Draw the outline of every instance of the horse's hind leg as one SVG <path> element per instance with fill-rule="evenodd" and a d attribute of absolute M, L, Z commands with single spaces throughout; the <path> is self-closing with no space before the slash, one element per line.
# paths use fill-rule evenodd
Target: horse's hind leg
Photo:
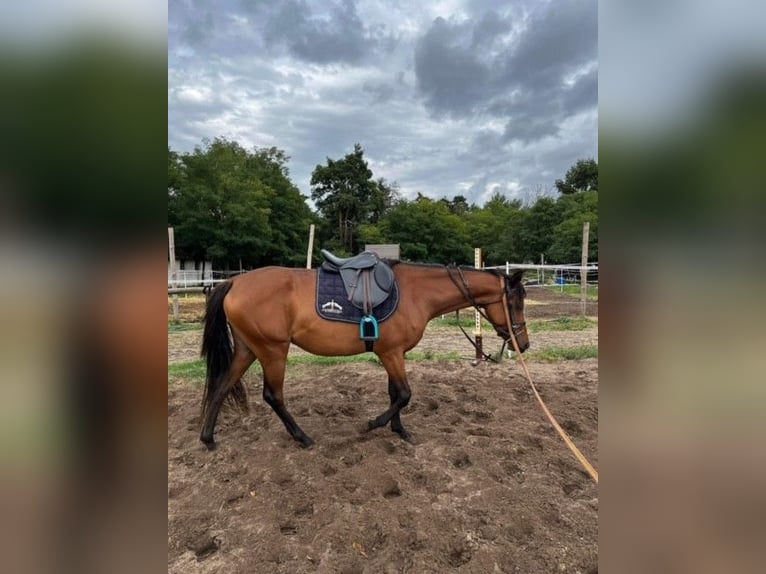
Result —
<path fill-rule="evenodd" d="M 268 359 L 262 358 L 260 360 L 264 375 L 263 397 L 265 402 L 270 405 L 283 423 L 290 435 L 305 448 L 311 447 L 315 443 L 299 426 L 285 407 L 283 390 L 287 352 L 282 356 Z"/>
<path fill-rule="evenodd" d="M 209 405 L 205 412 L 205 418 L 200 439 L 210 450 L 215 449 L 214 432 L 215 426 L 221 407 L 230 393 L 237 403 L 245 411 L 247 407 L 247 400 L 244 388 L 241 382 L 242 377 L 255 359 L 255 355 L 235 336 L 234 353 L 229 371 L 224 375 L 225 381 L 217 389 L 210 401 Z"/>

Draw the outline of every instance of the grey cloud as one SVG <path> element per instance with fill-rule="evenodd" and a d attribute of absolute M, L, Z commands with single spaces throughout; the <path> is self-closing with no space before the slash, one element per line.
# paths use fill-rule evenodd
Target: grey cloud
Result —
<path fill-rule="evenodd" d="M 555 136 L 559 134 L 560 129 L 556 120 L 523 115 L 518 115 L 511 118 L 506 125 L 503 138 L 504 141 L 517 141 L 526 144 L 543 138 L 549 136 Z"/>
<path fill-rule="evenodd" d="M 436 18 L 428 32 L 418 41 L 415 51 L 415 70 L 419 89 L 425 98 L 427 106 L 433 111 L 439 113 L 449 112 L 454 115 L 466 115 L 471 113 L 474 108 L 485 96 L 491 71 L 479 60 L 477 53 L 462 41 L 462 26 L 449 23 L 442 18 Z"/>
<path fill-rule="evenodd" d="M 574 85 L 563 93 L 564 106 L 567 113 L 573 114 L 592 107 L 598 102 L 598 72 L 595 68 L 581 77 Z"/>
<path fill-rule="evenodd" d="M 362 87 L 362 90 L 372 96 L 372 102 L 376 104 L 388 102 L 394 95 L 396 90 L 391 83 L 381 83 L 365 82 Z"/>
<path fill-rule="evenodd" d="M 181 36 L 186 43 L 192 46 L 201 46 L 206 44 L 214 32 L 215 25 L 212 13 L 206 13 L 201 15 L 196 19 L 189 22 Z"/>
<path fill-rule="evenodd" d="M 384 27 L 378 26 L 369 27 L 364 24 L 358 14 L 356 4 L 353 0 L 343 0 L 338 3 L 329 4 L 329 13 L 325 15 L 314 13 L 309 5 L 303 0 L 290 0 L 277 4 L 273 11 L 265 17 L 264 36 L 267 45 L 284 47 L 293 56 L 306 61 L 321 64 L 337 62 L 354 64 L 360 62 L 368 55 L 381 49 L 390 50 L 394 40 L 386 31 Z"/>
<path fill-rule="evenodd" d="M 505 116 L 507 120 L 503 141 L 517 141 L 527 144 L 538 139 L 559 134 L 561 124 L 569 117 L 595 107 L 598 99 L 598 71 L 594 69 L 581 76 L 571 87 L 550 86 L 536 91 L 529 90 L 520 94 L 513 100 L 498 100 L 489 108 L 498 116 Z"/>
<path fill-rule="evenodd" d="M 169 6 L 169 45 L 184 44 L 193 48 L 204 48 L 207 53 L 225 56 L 264 54 L 272 56 L 287 55 L 310 63 L 323 64 L 339 63 L 358 64 L 379 53 L 388 53 L 396 47 L 397 37 L 380 24 L 367 25 L 360 17 L 355 0 L 341 0 L 332 2 L 312 3 L 302 0 L 284 0 L 280 2 L 233 0 L 223 0 L 210 9 L 209 3 L 196 0 L 171 0 Z M 232 14 L 241 18 L 232 20 Z M 246 16 L 246 24 L 241 20 Z"/>
<path fill-rule="evenodd" d="M 204 46 L 216 31 L 215 12 L 210 11 L 207 4 L 193 0 L 168 0 L 168 36 L 169 46 L 180 44 L 195 47 Z"/>
<path fill-rule="evenodd" d="M 437 117 L 446 114 L 456 118 L 493 117 L 506 120 L 504 141 L 532 142 L 559 133 L 559 125 L 570 116 L 597 104 L 597 70 L 588 73 L 569 89 L 564 82 L 567 77 L 595 61 L 597 57 L 597 8 L 595 0 L 563 0 L 547 4 L 531 15 L 525 23 L 518 19 L 515 28 L 511 15 L 490 10 L 466 21 L 455 22 L 437 18 L 418 42 L 415 51 L 415 70 L 419 93 L 429 111 Z"/>
<path fill-rule="evenodd" d="M 551 183 L 579 158 L 596 155 L 595 109 L 598 85 L 595 32 L 556 30 L 588 20 L 580 12 L 589 10 L 595 23 L 595 2 L 559 0 L 541 9 L 537 0 L 500 4 L 491 0 L 463 0 L 457 17 L 432 20 L 430 8 L 418 5 L 335 2 L 223 0 L 214 7 L 202 0 L 171 0 L 169 7 L 169 64 L 168 123 L 169 146 L 188 151 L 205 137 L 227 136 L 247 146 L 279 146 L 291 156 L 290 173 L 303 193 L 308 193 L 311 170 L 328 157 L 337 158 L 349 153 L 354 142 L 361 142 L 377 176 L 399 182 L 404 196 L 413 197 L 418 191 L 433 197 L 463 195 L 481 203 L 492 187 L 510 196 Z M 322 65 L 329 65 L 320 83 L 308 79 L 322 72 Z M 564 80 L 578 77 L 572 86 Z M 536 58 L 527 65 L 521 58 Z"/>
<path fill-rule="evenodd" d="M 509 84 L 521 83 L 541 87 L 545 87 L 559 83 L 565 73 L 597 58 L 597 3 L 592 0 L 567 0 L 552 2 L 532 17 L 530 22 L 518 45 L 505 61 L 501 82 Z"/>
<path fill-rule="evenodd" d="M 473 28 L 472 33 L 472 46 L 480 48 L 484 46 L 491 45 L 497 38 L 510 32 L 512 28 L 512 24 L 509 18 L 501 17 L 495 10 L 490 10 L 483 15 L 477 22 Z"/>

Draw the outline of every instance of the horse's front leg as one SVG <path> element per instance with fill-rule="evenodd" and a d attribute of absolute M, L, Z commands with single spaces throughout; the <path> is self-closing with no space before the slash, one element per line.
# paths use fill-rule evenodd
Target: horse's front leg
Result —
<path fill-rule="evenodd" d="M 404 364 L 404 353 L 392 353 L 379 356 L 388 374 L 389 380 L 389 387 L 390 407 L 378 417 L 368 422 L 368 430 L 374 430 L 391 422 L 392 431 L 396 432 L 404 439 L 408 440 L 412 438 L 410 433 L 403 427 L 400 417 L 401 410 L 409 403 L 411 396 L 411 390 L 407 380 Z"/>
<path fill-rule="evenodd" d="M 412 439 L 412 435 L 402 424 L 400 416 L 400 411 L 398 408 L 391 419 L 391 430 L 396 433 L 399 434 L 402 439 L 409 441 Z M 394 406 L 399 396 L 398 388 L 390 378 L 388 384 L 388 389 L 390 400 L 390 408 Z"/>

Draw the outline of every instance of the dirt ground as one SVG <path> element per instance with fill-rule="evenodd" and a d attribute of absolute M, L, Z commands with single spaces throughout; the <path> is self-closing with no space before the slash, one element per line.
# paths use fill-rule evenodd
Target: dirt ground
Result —
<path fill-rule="evenodd" d="M 209 453 L 199 441 L 200 381 L 174 381 L 168 388 L 168 571 L 175 573 L 302 573 L 429 572 L 503 573 L 598 572 L 598 490 L 548 424 L 515 363 L 471 365 L 467 360 L 410 362 L 408 371 L 414 397 L 401 419 L 416 438 L 411 445 L 386 429 L 363 433 L 364 424 L 388 406 L 384 368 L 367 362 L 333 366 L 295 365 L 288 368 L 285 390 L 290 410 L 317 444 L 310 451 L 297 448 L 272 410 L 260 400 L 260 382 L 255 374 L 246 375 L 252 412 L 245 416 L 233 411 L 223 413 L 216 431 L 218 450 Z M 530 371 L 547 404 L 589 460 L 598 468 L 598 360 L 529 363 Z M 579 303 L 566 295 L 529 291 L 528 320 L 578 314 Z M 417 350 L 457 350 L 469 358 L 473 352 L 456 328 L 429 329 Z M 531 335 L 532 348 L 597 344 L 596 328 L 575 332 L 544 332 Z M 187 361 L 198 357 L 200 330 L 169 334 L 169 362 Z M 593 302 L 587 311 L 595 317 L 598 306 Z"/>

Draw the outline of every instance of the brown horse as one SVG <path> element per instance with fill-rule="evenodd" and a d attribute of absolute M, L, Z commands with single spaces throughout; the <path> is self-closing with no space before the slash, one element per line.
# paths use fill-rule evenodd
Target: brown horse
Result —
<path fill-rule="evenodd" d="M 353 355 L 365 352 L 365 342 L 359 339 L 359 325 L 324 320 L 315 310 L 317 271 L 310 270 L 268 267 L 249 272 L 220 285 L 212 291 L 207 303 L 202 351 L 207 363 L 207 376 L 203 404 L 203 426 L 200 439 L 210 449 L 215 447 L 214 430 L 217 417 L 224 401 L 229 397 L 246 412 L 247 399 L 241 378 L 256 358 L 260 361 L 264 377 L 263 397 L 281 419 L 290 435 L 305 448 L 314 444 L 286 409 L 283 388 L 288 351 L 291 343 L 313 354 L 327 356 Z M 406 440 L 412 438 L 400 420 L 400 411 L 409 403 L 411 392 L 405 368 L 405 353 L 418 344 L 431 318 L 471 305 L 481 309 L 502 339 L 509 340 L 512 331 L 522 352 L 529 347 L 524 314 L 525 290 L 521 282 L 522 270 L 509 275 L 498 271 L 450 266 L 423 265 L 389 262 L 393 268 L 400 292 L 399 306 L 394 314 L 380 325 L 380 337 L 373 347 L 388 375 L 389 409 L 368 423 L 368 431 L 391 423 L 391 429 Z"/>

